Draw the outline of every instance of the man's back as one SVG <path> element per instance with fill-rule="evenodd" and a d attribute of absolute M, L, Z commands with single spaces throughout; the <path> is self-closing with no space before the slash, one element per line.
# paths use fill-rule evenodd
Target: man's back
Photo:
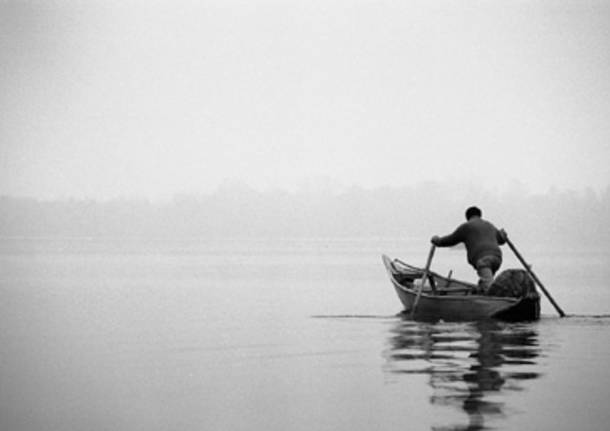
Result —
<path fill-rule="evenodd" d="M 490 255 L 497 256 L 501 258 L 502 254 L 499 245 L 505 242 L 498 230 L 493 224 L 479 217 L 472 217 L 466 222 L 459 226 L 452 234 L 439 238 L 435 245 L 443 247 L 452 246 L 462 242 L 465 244 L 467 250 L 468 262 L 474 266 L 480 257 Z"/>

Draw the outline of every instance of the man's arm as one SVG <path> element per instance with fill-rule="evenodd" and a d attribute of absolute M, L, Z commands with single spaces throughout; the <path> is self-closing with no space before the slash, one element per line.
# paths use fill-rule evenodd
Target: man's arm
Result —
<path fill-rule="evenodd" d="M 431 242 L 435 245 L 439 247 L 449 247 L 454 246 L 464 241 L 464 227 L 465 226 L 461 225 L 451 234 L 441 237 L 435 235 L 431 238 Z"/>
<path fill-rule="evenodd" d="M 499 245 L 502 245 L 506 243 L 507 241 L 508 236 L 505 230 L 503 229 L 501 229 L 496 231 L 496 238 L 498 242 Z"/>

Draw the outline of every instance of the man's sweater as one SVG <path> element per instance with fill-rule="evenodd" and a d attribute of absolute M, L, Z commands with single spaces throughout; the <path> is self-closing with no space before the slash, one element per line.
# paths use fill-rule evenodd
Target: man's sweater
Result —
<path fill-rule="evenodd" d="M 502 253 L 499 246 L 505 243 L 505 241 L 497 228 L 489 222 L 478 217 L 473 217 L 468 221 L 459 226 L 452 234 L 442 237 L 436 242 L 437 246 L 444 247 L 448 247 L 456 245 L 463 242 L 466 246 L 468 262 L 474 267 L 479 258 L 490 255 L 502 257 Z"/>

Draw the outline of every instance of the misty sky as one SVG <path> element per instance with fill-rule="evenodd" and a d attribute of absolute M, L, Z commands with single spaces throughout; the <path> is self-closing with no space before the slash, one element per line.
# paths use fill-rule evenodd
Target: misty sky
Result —
<path fill-rule="evenodd" d="M 297 187 L 310 178 L 328 178 L 339 184 L 365 186 L 406 185 L 422 181 L 476 181 L 496 187 L 518 178 L 529 189 L 605 187 L 610 183 L 610 1 L 360 1 L 356 0 L 212 1 L 0 1 L 0 194 L 43 198 L 140 196 L 155 197 L 180 193 L 210 192 L 227 179 L 242 181 L 256 189 Z"/>

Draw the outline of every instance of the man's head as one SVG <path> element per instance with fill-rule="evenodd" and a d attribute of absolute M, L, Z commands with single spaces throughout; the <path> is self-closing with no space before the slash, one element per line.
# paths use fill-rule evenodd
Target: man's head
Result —
<path fill-rule="evenodd" d="M 474 217 L 482 217 L 482 213 L 480 209 L 478 207 L 474 206 L 467 208 L 465 215 L 467 220 L 469 220 Z"/>

